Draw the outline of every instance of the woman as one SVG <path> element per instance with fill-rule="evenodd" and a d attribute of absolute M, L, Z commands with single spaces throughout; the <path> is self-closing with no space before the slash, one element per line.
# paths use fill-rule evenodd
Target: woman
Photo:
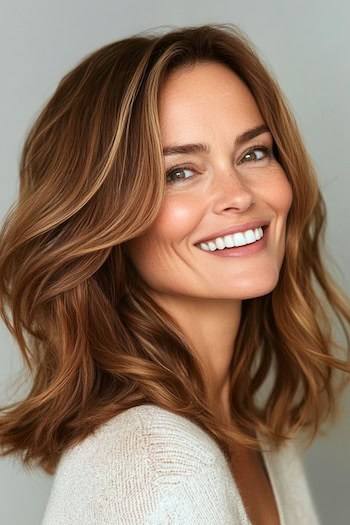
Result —
<path fill-rule="evenodd" d="M 20 192 L 17 204 L 8 216 L 1 232 L 0 279 L 1 314 L 16 339 L 34 379 L 27 399 L 1 410 L 0 438 L 3 454 L 20 454 L 25 465 L 34 464 L 56 476 L 43 524 L 276 524 L 318 524 L 300 457 L 301 434 L 313 441 L 323 420 L 335 414 L 339 393 L 349 379 L 347 374 L 334 384 L 335 370 L 349 373 L 350 367 L 333 336 L 330 312 L 336 313 L 349 344 L 350 305 L 323 266 L 320 250 L 325 220 L 325 207 L 313 168 L 283 94 L 251 44 L 237 28 L 213 25 L 176 30 L 162 36 L 137 36 L 107 45 L 90 55 L 64 77 L 35 122 L 25 142 L 20 167 Z"/>

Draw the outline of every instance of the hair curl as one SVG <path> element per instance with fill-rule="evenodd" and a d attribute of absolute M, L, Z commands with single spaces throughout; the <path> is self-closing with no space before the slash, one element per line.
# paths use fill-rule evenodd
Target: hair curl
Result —
<path fill-rule="evenodd" d="M 79 442 L 113 416 L 137 404 L 152 403 L 191 419 L 208 432 L 226 454 L 234 441 L 256 449 L 259 445 L 253 434 L 255 430 L 276 448 L 300 430 L 309 431 L 312 441 L 326 417 L 335 415 L 338 395 L 349 379 L 333 385 L 334 371 L 350 372 L 349 361 L 335 356 L 337 345 L 332 328 L 331 313 L 339 320 L 349 349 L 350 310 L 348 301 L 325 268 L 321 257 L 326 211 L 313 166 L 305 150 L 297 125 L 278 85 L 247 36 L 233 25 L 208 25 L 175 30 L 163 35 L 140 35 L 112 43 L 88 55 L 63 78 L 27 133 L 20 162 L 20 186 L 18 198 L 6 217 L 0 233 L 0 314 L 19 346 L 30 374 L 31 386 L 27 398 L 0 409 L 0 454 L 20 454 L 25 466 L 35 463 L 52 475 L 64 450 Z M 214 60 L 229 66 L 247 84 L 274 139 L 275 153 L 292 187 L 293 201 L 287 220 L 286 250 L 278 284 L 271 294 L 243 301 L 241 320 L 231 364 L 230 397 L 233 426 L 228 426 L 209 405 L 209 394 L 201 365 L 177 323 L 151 298 L 148 288 L 126 256 L 125 244 L 145 231 L 158 215 L 165 190 L 164 163 L 161 149 L 157 97 L 171 69 L 205 60 Z M 271 372 L 275 372 L 272 386 L 262 405 L 256 397 Z"/>

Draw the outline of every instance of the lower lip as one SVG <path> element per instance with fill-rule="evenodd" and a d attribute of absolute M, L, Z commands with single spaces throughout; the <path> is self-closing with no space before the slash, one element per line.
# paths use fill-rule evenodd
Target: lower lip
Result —
<path fill-rule="evenodd" d="M 209 251 L 199 249 L 205 253 L 220 257 L 235 257 L 248 256 L 253 255 L 259 253 L 265 249 L 267 245 L 267 239 L 268 227 L 264 228 L 264 233 L 263 237 L 259 240 L 253 243 L 238 247 L 229 248 L 225 248 L 221 250 Z"/>

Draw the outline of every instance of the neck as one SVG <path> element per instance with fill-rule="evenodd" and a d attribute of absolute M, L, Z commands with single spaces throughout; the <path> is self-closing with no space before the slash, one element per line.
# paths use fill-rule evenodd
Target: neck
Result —
<path fill-rule="evenodd" d="M 224 414 L 229 415 L 229 369 L 241 317 L 241 300 L 235 300 L 229 299 L 225 300 L 205 299 L 181 296 L 174 296 L 157 293 L 155 299 L 173 318 L 177 322 L 201 363 L 212 399 L 214 408 L 219 404 Z"/>

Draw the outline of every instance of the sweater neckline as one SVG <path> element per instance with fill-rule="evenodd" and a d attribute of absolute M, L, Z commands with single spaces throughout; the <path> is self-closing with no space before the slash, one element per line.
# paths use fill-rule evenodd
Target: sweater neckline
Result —
<path fill-rule="evenodd" d="M 269 452 L 260 448 L 260 452 L 270 483 L 273 495 L 275 499 L 276 504 L 279 518 L 280 525 L 287 525 L 286 522 L 283 510 L 283 507 L 280 495 L 280 491 L 276 479 L 276 475 L 277 475 L 275 467 L 276 467 L 276 453 Z M 261 436 L 257 430 L 256 435 L 259 441 L 262 442 Z"/>

